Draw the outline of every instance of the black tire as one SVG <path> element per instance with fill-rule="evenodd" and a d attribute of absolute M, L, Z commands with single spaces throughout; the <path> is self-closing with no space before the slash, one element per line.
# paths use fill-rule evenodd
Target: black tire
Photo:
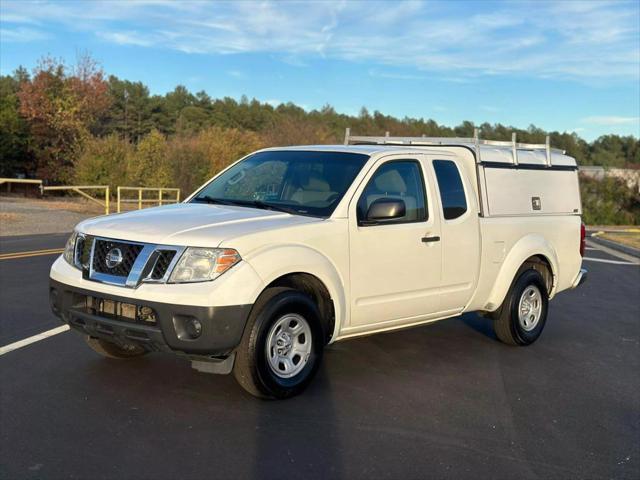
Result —
<path fill-rule="evenodd" d="M 251 312 L 240 344 L 237 349 L 233 373 L 239 384 L 248 392 L 257 397 L 267 399 L 280 399 L 289 398 L 299 394 L 306 388 L 315 375 L 321 362 L 325 337 L 322 326 L 321 317 L 317 305 L 308 295 L 294 289 L 282 287 L 275 287 L 267 290 L 260 296 Z M 267 342 L 271 327 L 286 314 L 297 314 L 304 318 L 311 330 L 311 351 L 303 369 L 293 377 L 283 379 L 275 373 L 270 366 L 267 357 Z"/>
<path fill-rule="evenodd" d="M 512 285 L 502 305 L 493 315 L 495 333 L 499 340 L 506 344 L 520 346 L 530 345 L 538 339 L 542 332 L 546 323 L 548 308 L 548 294 L 544 279 L 540 273 L 532 268 L 521 272 Z M 519 304 L 522 296 L 533 291 L 528 287 L 533 287 L 539 292 L 540 312 L 539 319 L 533 328 L 527 329 L 523 326 L 519 316 Z"/>
<path fill-rule="evenodd" d="M 148 353 L 144 348 L 137 345 L 130 344 L 125 347 L 120 346 L 102 339 L 89 336 L 85 336 L 86 343 L 97 353 L 105 357 L 113 359 L 129 359 L 139 357 Z"/>

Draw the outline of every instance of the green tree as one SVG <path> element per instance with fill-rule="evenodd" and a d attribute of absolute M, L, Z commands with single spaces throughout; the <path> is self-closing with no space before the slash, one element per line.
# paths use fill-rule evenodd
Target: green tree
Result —
<path fill-rule="evenodd" d="M 29 147 L 30 135 L 27 123 L 19 114 L 19 104 L 18 93 L 21 81 L 28 81 L 29 77 L 24 69 L 20 68 L 11 76 L 0 76 L 0 176 L 11 177 L 19 173 L 26 174 L 32 173 L 33 167 L 33 157 Z"/>
<path fill-rule="evenodd" d="M 637 190 L 631 189 L 620 179 L 609 177 L 602 179 L 597 179 L 581 176 L 580 182 L 583 211 L 583 219 L 586 224 L 591 225 L 640 224 L 640 195 L 638 195 Z"/>
<path fill-rule="evenodd" d="M 631 137 L 621 137 L 617 135 L 604 135 L 595 140 L 590 147 L 590 151 L 588 160 L 590 164 L 597 165 L 622 168 L 626 166 L 636 165 L 640 164 L 640 154 L 638 144 L 638 140 Z"/>
<path fill-rule="evenodd" d="M 121 80 L 114 76 L 110 76 L 108 80 L 109 94 L 111 98 L 111 105 L 101 122 L 99 135 L 108 135 L 114 133 L 135 142 L 139 141 L 143 136 L 149 133 L 154 126 L 151 111 L 152 104 L 148 88 L 140 82 L 132 82 L 125 80 Z"/>

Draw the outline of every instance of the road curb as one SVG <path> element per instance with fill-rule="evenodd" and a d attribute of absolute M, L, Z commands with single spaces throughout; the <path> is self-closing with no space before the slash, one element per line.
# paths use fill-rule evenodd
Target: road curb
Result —
<path fill-rule="evenodd" d="M 619 243 L 609 240 L 601 238 L 598 236 L 588 236 L 589 240 L 593 242 L 620 252 L 634 257 L 640 259 L 640 250 L 629 246 L 623 245 Z"/>

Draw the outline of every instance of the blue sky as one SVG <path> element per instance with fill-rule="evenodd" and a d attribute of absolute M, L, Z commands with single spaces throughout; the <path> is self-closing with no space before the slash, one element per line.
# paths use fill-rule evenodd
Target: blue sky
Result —
<path fill-rule="evenodd" d="M 0 4 L 0 72 L 10 74 L 19 64 L 31 69 L 45 53 L 73 63 L 79 52 L 89 51 L 109 74 L 147 84 L 152 93 L 165 93 L 181 83 L 193 91 L 204 90 L 214 97 L 245 95 L 273 103 L 291 101 L 310 110 L 330 103 L 337 111 L 356 115 L 362 106 L 391 115 L 432 118 L 449 126 L 464 120 L 498 122 L 524 128 L 532 123 L 547 130 L 574 131 L 589 140 L 606 133 L 640 136 L 640 1 L 526 1 L 494 2 L 472 1 L 381 2 L 335 1 L 310 2 L 280 1 L 199 2 L 159 0 L 82 1 L 78 0 L 34 2 L 3 0 Z"/>

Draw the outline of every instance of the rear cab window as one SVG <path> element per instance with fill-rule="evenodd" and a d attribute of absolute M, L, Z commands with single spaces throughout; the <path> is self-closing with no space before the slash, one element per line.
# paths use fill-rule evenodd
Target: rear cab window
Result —
<path fill-rule="evenodd" d="M 448 160 L 434 160 L 433 165 L 440 193 L 444 219 L 451 220 L 458 218 L 465 214 L 467 210 L 467 203 L 463 184 L 459 170 L 455 162 Z"/>

